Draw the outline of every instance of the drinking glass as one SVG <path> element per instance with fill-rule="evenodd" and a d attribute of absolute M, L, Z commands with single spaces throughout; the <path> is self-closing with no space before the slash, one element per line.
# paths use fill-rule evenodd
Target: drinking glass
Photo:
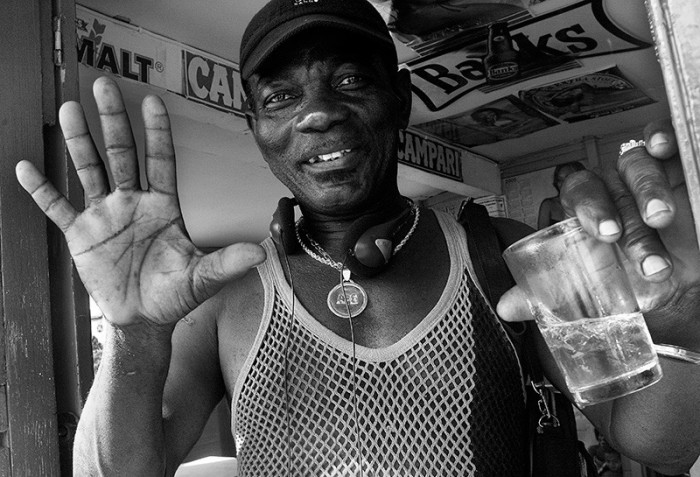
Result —
<path fill-rule="evenodd" d="M 570 218 L 539 231 L 515 243 L 505 250 L 503 256 L 518 285 L 525 291 L 530 309 L 545 340 L 560 369 L 577 404 L 585 406 L 617 398 L 650 386 L 662 377 L 662 371 L 652 341 L 621 260 L 620 250 L 617 245 L 599 241 L 585 232 L 576 218 Z"/>

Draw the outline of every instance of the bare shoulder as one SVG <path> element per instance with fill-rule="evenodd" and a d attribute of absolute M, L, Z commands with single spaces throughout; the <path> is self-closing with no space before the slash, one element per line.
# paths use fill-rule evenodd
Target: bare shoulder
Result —
<path fill-rule="evenodd" d="M 216 302 L 216 316 L 217 328 L 219 332 L 230 330 L 237 334 L 244 333 L 245 329 L 252 325 L 256 330 L 261 318 L 264 304 L 265 295 L 264 288 L 259 274 L 256 270 L 252 270 L 238 281 L 227 284 L 214 298 Z"/>
<path fill-rule="evenodd" d="M 264 292 L 259 275 L 256 270 L 251 270 L 243 277 L 224 286 L 221 291 L 205 302 L 178 323 L 173 336 L 173 356 L 171 362 L 171 375 L 174 366 L 189 368 L 191 372 L 211 380 L 218 380 L 223 376 L 225 381 L 232 364 L 252 343 L 261 319 L 264 302 Z"/>

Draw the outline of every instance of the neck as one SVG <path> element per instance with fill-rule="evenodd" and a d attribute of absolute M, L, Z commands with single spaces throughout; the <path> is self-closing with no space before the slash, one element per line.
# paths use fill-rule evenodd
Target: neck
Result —
<path fill-rule="evenodd" d="M 342 242 L 351 225 L 359 219 L 372 215 L 378 215 L 384 217 L 388 220 L 397 216 L 409 206 L 406 199 L 398 195 L 388 200 L 375 202 L 362 209 L 344 214 L 332 216 L 311 211 L 302 206 L 301 210 L 304 217 L 304 227 L 309 236 L 321 245 L 330 255 L 336 259 L 342 255 Z"/>

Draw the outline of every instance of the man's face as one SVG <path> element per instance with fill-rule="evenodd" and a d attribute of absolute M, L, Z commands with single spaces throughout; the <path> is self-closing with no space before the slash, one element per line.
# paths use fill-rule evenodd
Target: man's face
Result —
<path fill-rule="evenodd" d="M 407 71 L 397 75 L 389 73 L 396 65 L 384 65 L 378 51 L 362 46 L 344 36 L 317 32 L 301 35 L 273 55 L 249 81 L 253 110 L 250 124 L 257 144 L 275 176 L 287 186 L 303 206 L 316 212 L 332 215 L 352 214 L 360 208 L 396 192 L 396 163 L 397 131 L 406 126 L 410 112 L 410 88 Z"/>
<path fill-rule="evenodd" d="M 557 190 L 561 190 L 562 185 L 567 177 L 577 171 L 573 167 L 567 166 L 562 168 L 558 171 L 556 176 L 554 180 L 554 185 Z"/>

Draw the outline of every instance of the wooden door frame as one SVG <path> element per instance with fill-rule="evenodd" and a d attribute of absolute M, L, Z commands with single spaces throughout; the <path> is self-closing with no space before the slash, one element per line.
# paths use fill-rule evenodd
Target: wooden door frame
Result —
<path fill-rule="evenodd" d="M 66 152 L 57 125 L 57 106 L 65 100 L 78 98 L 77 62 L 74 0 L 7 0 L 0 21 L 0 35 L 3 47 L 0 51 L 0 74 L 4 78 L 0 104 L 0 271 L 0 314 L 0 476 L 43 475 L 70 475 L 73 426 L 72 416 L 78 416 L 92 376 L 89 338 L 85 341 L 85 328 L 89 337 L 89 306 L 87 296 L 74 273 L 64 242 L 57 229 L 47 221 L 15 179 L 14 166 L 20 159 L 28 159 L 46 172 L 54 183 L 79 206 L 82 199 L 74 172 L 69 172 Z"/>
<path fill-rule="evenodd" d="M 72 475 L 72 450 L 77 422 L 93 380 L 93 367 L 91 321 L 89 297 L 74 267 L 62 233 L 53 224 L 49 224 L 47 234 L 49 258 L 52 340 L 55 350 L 53 359 L 55 382 L 61 475 Z M 79 88 L 75 0 L 53 0 L 53 11 L 52 15 L 54 39 L 60 37 L 60 59 L 54 55 L 53 73 L 53 89 L 55 93 L 54 112 L 66 101 L 79 99 Z M 44 136 L 45 146 L 45 172 L 54 185 L 77 207 L 83 207 L 83 191 L 67 151 L 60 128 L 55 119 L 50 124 L 45 121 Z"/>
<path fill-rule="evenodd" d="M 700 21 L 700 7 L 695 0 L 646 0 L 646 5 L 656 46 L 657 55 L 662 71 L 673 122 L 677 137 L 686 180 L 688 186 L 694 218 L 700 217 L 700 89 L 697 82 L 700 77 L 700 49 L 697 44 Z M 700 244 L 700 220 L 695 219 L 696 233 Z"/>

